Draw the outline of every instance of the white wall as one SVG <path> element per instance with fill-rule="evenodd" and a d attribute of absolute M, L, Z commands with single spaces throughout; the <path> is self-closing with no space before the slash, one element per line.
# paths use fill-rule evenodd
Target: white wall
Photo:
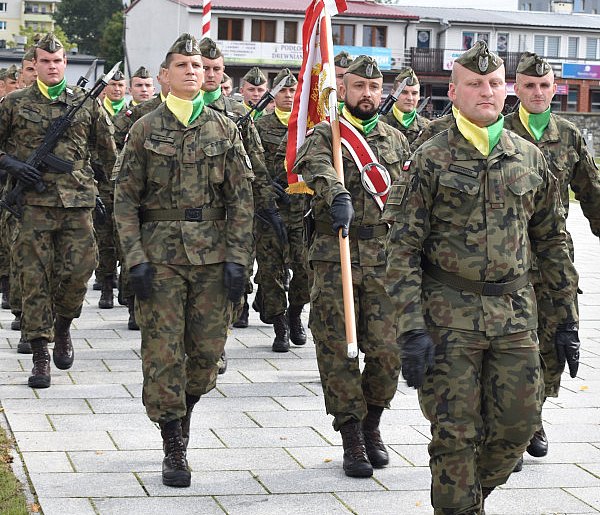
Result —
<path fill-rule="evenodd" d="M 485 2 L 484 6 L 481 0 L 399 0 L 395 0 L 394 4 L 415 7 L 437 7 L 460 8 L 482 8 L 496 10 L 506 10 L 504 11 L 518 10 L 518 0 L 501 0 L 497 2 Z"/>

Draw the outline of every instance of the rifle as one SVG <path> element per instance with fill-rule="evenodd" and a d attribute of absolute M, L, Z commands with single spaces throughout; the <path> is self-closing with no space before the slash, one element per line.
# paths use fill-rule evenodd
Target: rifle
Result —
<path fill-rule="evenodd" d="M 239 119 L 236 123 L 238 127 L 242 127 L 249 119 L 254 111 L 262 112 L 280 91 L 284 88 L 287 81 L 287 77 L 284 77 L 277 85 L 272 88 L 272 90 L 266 92 L 256 104 L 251 104 L 251 109 Z"/>
<path fill-rule="evenodd" d="M 398 99 L 398 98 L 406 86 L 409 76 L 401 82 L 395 90 L 390 93 L 381 106 L 379 110 L 378 114 L 382 116 L 388 114 L 394 104 Z"/>
<path fill-rule="evenodd" d="M 54 120 L 45 135 L 41 144 L 29 157 L 25 162 L 35 168 L 39 168 L 42 163 L 53 169 L 66 173 L 72 173 L 73 164 L 56 156 L 51 153 L 60 138 L 70 126 L 76 114 L 86 102 L 90 98 L 94 100 L 98 97 L 120 66 L 120 61 L 106 74 L 102 76 L 86 94 L 80 103 L 76 105 L 69 105 L 64 114 Z M 16 185 L 0 201 L 0 210 L 6 209 L 17 218 L 22 218 L 22 198 L 26 187 L 22 181 L 17 181 Z M 95 65 L 93 62 L 86 75 L 78 80 L 77 85 L 86 85 L 92 70 Z M 34 189 L 41 194 L 46 188 L 42 180 L 34 185 Z"/>
<path fill-rule="evenodd" d="M 445 106 L 439 116 L 440 117 L 447 115 L 451 110 L 453 105 L 451 101 L 449 101 Z"/>
<path fill-rule="evenodd" d="M 427 105 L 428 104 L 431 97 L 429 96 L 423 100 L 417 108 L 416 111 L 417 114 L 420 114 Z"/>
<path fill-rule="evenodd" d="M 518 111 L 520 106 L 520 101 L 518 98 L 516 102 L 512 107 L 507 113 L 507 114 L 514 113 Z"/>

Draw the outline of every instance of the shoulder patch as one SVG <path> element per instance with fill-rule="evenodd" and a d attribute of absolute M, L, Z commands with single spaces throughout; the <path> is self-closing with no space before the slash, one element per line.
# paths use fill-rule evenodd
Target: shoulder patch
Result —
<path fill-rule="evenodd" d="M 125 113 L 125 116 L 130 117 L 131 117 L 132 113 L 132 110 L 131 109 L 127 109 Z"/>
<path fill-rule="evenodd" d="M 406 160 L 403 165 L 402 168 L 403 171 L 409 171 L 410 167 L 412 163 L 412 160 Z"/>

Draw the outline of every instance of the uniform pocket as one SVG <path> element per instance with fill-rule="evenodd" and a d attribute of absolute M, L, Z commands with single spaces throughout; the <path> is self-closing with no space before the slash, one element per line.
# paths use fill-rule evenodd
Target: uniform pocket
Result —
<path fill-rule="evenodd" d="M 479 179 L 456 173 L 447 171 L 441 173 L 436 196 L 433 202 L 432 215 L 439 219 L 457 226 L 464 227 L 468 225 L 469 219 L 473 216 L 476 211 L 480 186 Z"/>
<path fill-rule="evenodd" d="M 169 183 L 172 173 L 173 166 L 176 160 L 177 150 L 176 146 L 172 143 L 150 139 L 144 141 L 144 148 L 150 151 L 148 165 L 146 168 L 148 171 L 148 180 L 161 186 L 165 186 Z"/>

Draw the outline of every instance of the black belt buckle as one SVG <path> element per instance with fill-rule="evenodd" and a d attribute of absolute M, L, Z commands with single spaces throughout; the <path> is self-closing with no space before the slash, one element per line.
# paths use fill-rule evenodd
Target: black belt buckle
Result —
<path fill-rule="evenodd" d="M 185 211 L 185 221 L 198 222 L 202 221 L 203 219 L 202 209 L 200 208 L 186 208 Z"/>
<path fill-rule="evenodd" d="M 485 283 L 481 295 L 486 296 L 500 296 L 504 294 L 504 289 L 505 283 Z"/>

